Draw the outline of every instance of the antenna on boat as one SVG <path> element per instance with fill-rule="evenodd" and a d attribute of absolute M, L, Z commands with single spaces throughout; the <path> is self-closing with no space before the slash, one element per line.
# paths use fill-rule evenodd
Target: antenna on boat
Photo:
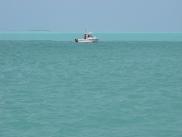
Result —
<path fill-rule="evenodd" d="M 87 29 L 85 27 L 85 33 L 87 33 Z"/>

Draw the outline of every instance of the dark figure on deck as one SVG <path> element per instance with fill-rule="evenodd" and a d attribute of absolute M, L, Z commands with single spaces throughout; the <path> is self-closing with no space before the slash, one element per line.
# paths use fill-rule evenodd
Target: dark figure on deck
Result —
<path fill-rule="evenodd" d="M 84 39 L 86 39 L 87 35 L 88 34 L 84 34 Z"/>

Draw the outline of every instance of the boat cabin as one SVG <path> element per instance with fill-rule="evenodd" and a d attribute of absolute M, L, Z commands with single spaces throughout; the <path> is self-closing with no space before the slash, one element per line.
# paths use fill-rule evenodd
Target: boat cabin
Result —
<path fill-rule="evenodd" d="M 93 37 L 91 33 L 85 33 L 84 35 L 84 39 L 91 38 Z"/>

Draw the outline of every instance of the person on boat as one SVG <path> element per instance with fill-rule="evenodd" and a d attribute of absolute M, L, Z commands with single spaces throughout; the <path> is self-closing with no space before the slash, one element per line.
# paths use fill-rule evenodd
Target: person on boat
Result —
<path fill-rule="evenodd" d="M 84 34 L 84 39 L 88 38 L 87 37 L 87 34 Z"/>

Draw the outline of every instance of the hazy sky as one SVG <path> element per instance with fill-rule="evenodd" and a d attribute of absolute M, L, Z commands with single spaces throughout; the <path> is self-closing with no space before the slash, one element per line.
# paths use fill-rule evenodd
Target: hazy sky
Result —
<path fill-rule="evenodd" d="M 0 0 L 0 31 L 16 31 L 39 30 L 45 30 L 67 32 L 82 32 L 86 27 L 89 31 L 98 32 L 182 32 L 182 0 Z"/>

